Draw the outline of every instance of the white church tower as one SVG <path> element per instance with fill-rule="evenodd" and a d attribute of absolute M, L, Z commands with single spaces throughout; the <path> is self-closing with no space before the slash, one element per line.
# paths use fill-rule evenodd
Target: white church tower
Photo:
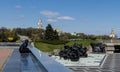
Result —
<path fill-rule="evenodd" d="M 115 38 L 115 35 L 114 28 L 112 28 L 110 35 L 111 38 Z"/>
<path fill-rule="evenodd" d="M 42 29 L 42 19 L 39 19 L 38 22 L 38 28 L 41 29 Z"/>
<path fill-rule="evenodd" d="M 114 28 L 112 28 L 110 35 L 111 39 L 111 44 L 113 41 L 112 39 L 116 37 L 115 36 Z"/>

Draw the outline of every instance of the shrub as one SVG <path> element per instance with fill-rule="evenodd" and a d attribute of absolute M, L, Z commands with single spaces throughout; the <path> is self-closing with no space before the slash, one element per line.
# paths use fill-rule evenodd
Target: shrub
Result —
<path fill-rule="evenodd" d="M 68 43 L 70 41 L 64 40 L 51 40 L 53 41 L 49 40 L 41 40 L 39 41 L 44 43 L 56 45 Z"/>

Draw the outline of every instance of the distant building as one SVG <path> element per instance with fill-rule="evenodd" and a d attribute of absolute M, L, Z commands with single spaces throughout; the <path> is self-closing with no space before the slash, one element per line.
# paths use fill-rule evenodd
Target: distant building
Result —
<path fill-rule="evenodd" d="M 38 28 L 41 29 L 42 29 L 42 19 L 39 19 L 38 22 Z"/>
<path fill-rule="evenodd" d="M 115 38 L 115 33 L 113 27 L 110 34 L 111 39 L 112 38 Z"/>
<path fill-rule="evenodd" d="M 70 34 L 76 36 L 78 34 L 75 32 Z"/>

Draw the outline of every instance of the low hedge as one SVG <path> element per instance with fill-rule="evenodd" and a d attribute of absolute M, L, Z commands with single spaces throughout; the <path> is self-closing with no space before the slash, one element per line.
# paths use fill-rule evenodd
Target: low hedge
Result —
<path fill-rule="evenodd" d="M 53 41 L 47 40 L 40 40 L 40 42 L 50 44 L 57 45 L 61 44 L 65 44 L 69 42 L 68 40 L 51 40 Z"/>

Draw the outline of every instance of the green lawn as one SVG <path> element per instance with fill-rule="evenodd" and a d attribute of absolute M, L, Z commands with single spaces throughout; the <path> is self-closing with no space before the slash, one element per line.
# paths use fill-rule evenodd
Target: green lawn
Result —
<path fill-rule="evenodd" d="M 34 44 L 36 45 L 34 46 L 44 52 L 50 52 L 54 50 L 55 49 L 61 49 L 65 46 L 63 44 L 57 45 L 48 44 L 40 42 L 35 42 Z M 89 46 L 91 42 L 96 42 L 98 41 L 90 40 L 80 40 L 76 42 L 80 44 L 81 42 L 83 45 L 84 46 Z M 66 44 L 72 46 L 74 43 L 74 41 L 70 41 L 70 42 Z"/>
<path fill-rule="evenodd" d="M 43 43 L 39 42 L 35 42 L 35 47 L 39 49 L 44 52 L 49 52 L 54 50 L 55 49 L 59 49 L 63 48 L 64 45 L 55 45 Z"/>

